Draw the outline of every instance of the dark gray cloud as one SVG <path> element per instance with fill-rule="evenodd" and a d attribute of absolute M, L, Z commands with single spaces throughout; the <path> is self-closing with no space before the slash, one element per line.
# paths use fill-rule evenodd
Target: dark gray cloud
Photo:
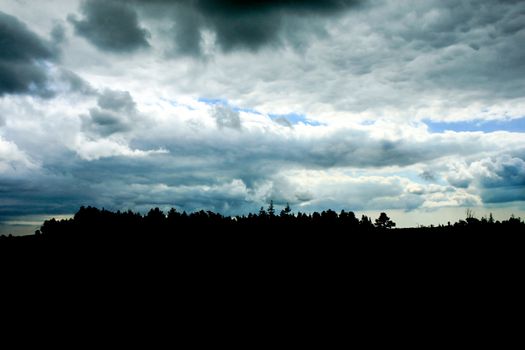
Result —
<path fill-rule="evenodd" d="M 65 85 L 63 90 L 78 93 L 86 96 L 91 95 L 96 95 L 97 91 L 85 80 L 81 77 L 75 73 L 69 70 L 62 68 L 59 72 L 57 79 L 59 83 Z"/>
<path fill-rule="evenodd" d="M 74 212 L 79 207 L 79 203 L 88 203 L 95 199 L 96 195 L 91 189 L 89 183 L 79 181 L 73 178 L 62 170 L 57 172 L 47 170 L 45 173 L 34 173 L 31 178 L 15 179 L 10 179 L 0 178 L 0 195 L 8 200 L 0 202 L 0 223 L 6 220 L 24 215 L 35 214 L 58 214 Z M 70 153 L 70 157 L 74 156 Z"/>
<path fill-rule="evenodd" d="M 149 35 L 148 31 L 140 26 L 137 14 L 135 10 L 124 2 L 119 1 L 93 0 L 87 0 L 82 3 L 81 11 L 85 18 L 79 19 L 73 15 L 68 16 L 68 19 L 73 25 L 77 34 L 85 38 L 99 49 L 118 53 L 129 52 L 149 46 L 148 39 Z"/>
<path fill-rule="evenodd" d="M 0 61 L 0 94 L 4 94 L 8 93 L 12 94 L 21 93 L 27 93 L 47 97 L 52 94 L 46 85 L 48 76 L 45 68 L 41 67 L 36 64 L 30 63 L 24 63 Z"/>
<path fill-rule="evenodd" d="M 0 56 L 0 96 L 6 94 L 12 94 L 27 93 L 46 97 L 52 94 L 47 85 L 48 79 L 48 72 L 46 66 L 46 61 L 54 61 L 57 57 L 57 53 L 51 44 L 34 33 L 23 23 L 13 16 L 0 12 L 0 41 L 1 45 Z"/>
<path fill-rule="evenodd" d="M 74 92 L 86 95 L 94 94 L 95 90 L 83 79 L 75 73 L 59 66 L 60 45 L 65 39 L 65 28 L 56 21 L 50 33 L 51 40 L 45 40 L 33 32 L 22 22 L 13 16 L 0 12 L 0 42 L 2 46 L 0 53 L 0 96 L 7 94 L 27 94 L 47 98 L 55 96 L 57 93 Z"/>
<path fill-rule="evenodd" d="M 238 48 L 243 48 L 255 50 L 265 45 L 279 43 L 281 30 L 288 17 L 301 16 L 311 21 L 316 17 L 337 14 L 355 5 L 360 1 L 346 0 L 332 0 L 324 1 L 320 0 L 300 1 L 216 1 L 209 0 L 193 2 L 194 8 L 203 18 L 202 26 L 212 29 L 217 34 L 217 42 L 226 52 Z M 297 30 L 307 30 L 309 26 L 306 26 Z"/>
<path fill-rule="evenodd" d="M 152 13 L 156 16 L 162 15 L 171 16 L 174 21 L 173 34 L 179 53 L 197 55 L 201 53 L 201 34 L 203 30 L 211 30 L 216 36 L 216 42 L 225 51 L 240 49 L 256 50 L 266 45 L 281 45 L 286 36 L 290 39 L 294 37 L 292 27 L 297 31 L 307 32 L 316 26 L 310 24 L 317 19 L 341 13 L 363 2 L 362 0 L 317 0 L 295 1 L 290 0 L 278 1 L 202 0 L 159 0 L 149 1 L 135 0 L 134 3 L 139 5 L 146 13 Z M 302 18 L 306 20 L 301 23 L 294 21 L 289 21 L 290 18 Z"/>
<path fill-rule="evenodd" d="M 468 188 L 470 185 L 472 181 L 472 178 L 459 177 L 453 176 L 449 176 L 447 179 L 448 182 L 453 186 L 457 188 Z"/>
<path fill-rule="evenodd" d="M 419 174 L 419 177 L 426 181 L 431 182 L 437 181 L 436 180 L 436 173 L 435 175 L 432 171 L 426 170 Z"/>
<path fill-rule="evenodd" d="M 128 91 L 120 91 L 116 90 L 106 89 L 100 95 L 98 99 L 98 105 L 102 108 L 114 111 L 119 111 L 131 113 L 135 112 L 136 105 L 131 95 Z"/>
<path fill-rule="evenodd" d="M 13 16 L 0 12 L 0 41 L 2 44 L 2 49 L 0 52 L 0 59 L 8 61 L 27 62 L 37 59 L 54 59 L 56 54 L 52 49 L 48 43 L 30 30 L 26 25 Z"/>
<path fill-rule="evenodd" d="M 89 116 L 84 116 L 82 120 L 82 130 L 98 136 L 108 136 L 120 132 L 124 132 L 129 130 L 132 128 L 128 124 L 126 118 L 116 113 L 110 111 L 94 108 L 89 110 Z"/>
<path fill-rule="evenodd" d="M 180 55 L 195 56 L 199 56 L 201 53 L 201 31 L 199 25 L 201 19 L 199 15 L 192 11 L 188 11 L 183 9 L 183 10 L 173 12 L 174 23 L 171 29 L 171 34 L 174 40 L 175 51 Z"/>
<path fill-rule="evenodd" d="M 509 186 L 494 188 L 489 189 L 491 190 L 484 189 L 481 193 L 481 197 L 484 203 L 490 204 L 499 203 L 506 203 L 518 201 L 525 201 L 525 186 L 523 185 L 521 186 Z"/>
<path fill-rule="evenodd" d="M 106 89 L 98 96 L 98 104 L 99 108 L 91 108 L 88 115 L 81 116 L 82 120 L 82 130 L 91 135 L 97 137 L 106 137 L 116 133 L 126 132 L 132 129 L 132 120 L 137 114 L 135 103 L 128 91 L 121 91 Z"/>
<path fill-rule="evenodd" d="M 485 170 L 481 174 L 479 179 L 481 190 L 481 197 L 484 203 L 503 203 L 515 201 L 525 201 L 525 161 L 520 158 L 506 156 L 501 158 L 480 162 L 480 167 Z"/>
<path fill-rule="evenodd" d="M 349 6 L 354 5 L 359 1 L 351 0 L 259 0 L 255 1 L 233 0 L 198 0 L 196 1 L 181 1 L 192 3 L 204 13 L 210 13 L 227 17 L 231 17 L 247 15 L 255 13 L 265 13 L 279 11 L 302 13 L 316 13 L 321 14 L 328 13 L 332 13 L 336 11 L 343 10 Z M 161 1 L 160 2 L 172 3 L 177 1 Z"/>
<path fill-rule="evenodd" d="M 64 26 L 61 22 L 55 22 L 52 29 L 50 33 L 51 38 L 56 45 L 63 43 L 66 39 L 66 30 Z"/>

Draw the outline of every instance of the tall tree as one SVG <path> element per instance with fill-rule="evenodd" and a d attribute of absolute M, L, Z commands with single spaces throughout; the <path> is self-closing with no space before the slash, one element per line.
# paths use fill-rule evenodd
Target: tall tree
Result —
<path fill-rule="evenodd" d="M 269 205 L 268 210 L 267 210 L 270 217 L 274 217 L 275 213 L 274 204 L 273 205 L 273 200 L 271 200 Z"/>
<path fill-rule="evenodd" d="M 286 217 L 290 216 L 291 212 L 291 209 L 289 203 L 287 203 L 285 208 L 282 211 L 281 209 L 280 216 L 282 217 Z"/>
<path fill-rule="evenodd" d="M 381 212 L 379 217 L 375 220 L 375 225 L 377 228 L 384 229 L 389 229 L 396 226 L 396 224 L 388 217 L 386 213 L 382 212 Z"/>

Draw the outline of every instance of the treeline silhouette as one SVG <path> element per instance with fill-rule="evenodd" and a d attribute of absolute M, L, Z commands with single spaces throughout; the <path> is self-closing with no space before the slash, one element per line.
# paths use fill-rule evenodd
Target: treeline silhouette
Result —
<path fill-rule="evenodd" d="M 525 222 L 513 216 L 503 221 L 494 220 L 492 216 L 477 219 L 469 209 L 466 218 L 452 224 L 413 228 L 395 229 L 396 224 L 383 211 L 376 220 L 364 215 L 359 218 L 351 211 L 342 210 L 338 213 L 330 209 L 320 212 L 294 214 L 288 204 L 278 212 L 271 201 L 268 208 L 261 207 L 258 213 L 232 217 L 209 211 L 201 211 L 190 213 L 180 212 L 173 208 L 166 213 L 158 208 L 153 208 L 145 215 L 130 210 L 114 212 L 93 207 L 81 207 L 72 218 L 59 220 L 54 219 L 46 220 L 41 227 L 34 235 L 22 237 L 2 236 L 0 241 L 13 240 L 92 240 L 125 242 L 127 240 L 154 240 L 198 236 L 213 236 L 222 237 L 233 236 L 277 236 L 280 240 L 287 236 L 326 235 L 345 234 L 351 237 L 372 238 L 411 238 L 426 239 L 439 237 L 443 238 L 451 236 L 458 239 L 474 233 L 478 237 L 487 236 L 493 238 L 504 235 L 518 235 L 525 231 Z"/>
<path fill-rule="evenodd" d="M 124 273 L 132 279 L 138 273 L 143 277 L 153 274 L 171 281 L 200 284 L 206 279 L 220 286 L 224 276 L 230 276 L 229 284 L 238 285 L 251 278 L 252 288 L 259 288 L 259 279 L 287 285 L 299 278 L 307 282 L 313 274 L 320 283 L 347 282 L 366 281 L 371 284 L 386 280 L 391 287 L 400 283 L 399 274 L 416 278 L 405 283 L 416 283 L 424 276 L 440 276 L 448 280 L 453 276 L 458 283 L 473 275 L 484 276 L 489 271 L 500 276 L 505 270 L 507 275 L 523 264 L 525 224 L 521 218 L 511 217 L 501 222 L 490 217 L 477 219 L 470 211 L 464 220 L 444 225 L 412 228 L 395 228 L 395 223 L 383 212 L 376 219 L 365 215 L 358 217 L 351 211 L 336 212 L 332 210 L 310 213 L 294 213 L 288 205 L 280 210 L 271 205 L 251 214 L 232 217 L 209 211 L 188 213 L 170 209 L 167 213 L 156 207 L 144 215 L 133 211 L 114 211 L 82 206 L 72 218 L 59 220 L 49 219 L 32 236 L 0 236 L 0 261 L 11 268 L 27 264 L 44 275 L 51 271 L 66 271 L 70 276 L 95 269 L 97 274 L 110 281 Z"/>

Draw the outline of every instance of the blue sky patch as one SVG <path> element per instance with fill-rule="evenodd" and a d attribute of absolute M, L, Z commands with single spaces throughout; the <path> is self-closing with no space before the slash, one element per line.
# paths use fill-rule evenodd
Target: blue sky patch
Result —
<path fill-rule="evenodd" d="M 249 113 L 256 114 L 260 115 L 262 113 L 260 113 L 254 109 L 250 108 L 246 108 L 235 106 L 229 103 L 226 99 L 214 98 L 199 98 L 198 101 L 207 104 L 211 106 L 229 106 L 233 111 L 240 112 L 244 112 Z"/>
<path fill-rule="evenodd" d="M 275 120 L 279 118 L 284 118 L 289 121 L 292 125 L 296 124 L 303 123 L 307 125 L 317 126 L 321 125 L 319 122 L 308 120 L 305 115 L 301 114 L 294 113 L 290 113 L 288 114 L 269 114 L 269 117 L 273 120 Z"/>
<path fill-rule="evenodd" d="M 435 122 L 428 120 L 423 121 L 429 128 L 430 131 L 434 133 L 441 133 L 446 131 L 465 132 L 479 131 L 484 132 L 506 131 L 513 132 L 525 132 L 525 117 L 515 119 L 495 120 L 479 120 L 455 122 Z"/>
<path fill-rule="evenodd" d="M 280 118 L 284 118 L 292 125 L 302 123 L 307 125 L 316 126 L 322 125 L 319 122 L 308 120 L 304 114 L 294 113 L 290 113 L 286 114 L 271 114 L 267 115 L 273 120 L 276 120 Z M 244 112 L 261 115 L 261 113 L 254 109 L 250 108 L 246 108 L 235 106 L 229 103 L 228 100 L 219 98 L 204 98 L 202 97 L 197 100 L 200 102 L 205 103 L 211 106 L 229 106 L 233 110 L 239 112 Z"/>
<path fill-rule="evenodd" d="M 197 99 L 199 100 L 197 101 L 210 105 L 215 105 L 228 106 L 229 104 L 227 100 L 226 99 L 216 98 L 206 98 L 202 97 Z"/>
<path fill-rule="evenodd" d="M 239 112 L 243 112 L 255 114 L 259 115 L 262 114 L 254 109 L 248 108 L 244 108 L 233 106 L 232 105 L 232 110 Z"/>
<path fill-rule="evenodd" d="M 186 104 L 180 103 L 176 100 L 172 100 L 164 98 L 161 98 L 161 100 L 165 101 L 171 104 L 172 106 L 177 107 L 183 107 L 188 109 L 189 110 L 195 110 L 195 108 L 191 106 Z"/>

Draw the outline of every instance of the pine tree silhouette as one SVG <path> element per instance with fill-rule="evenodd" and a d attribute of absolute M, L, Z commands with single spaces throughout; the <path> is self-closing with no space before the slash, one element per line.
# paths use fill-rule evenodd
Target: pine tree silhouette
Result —
<path fill-rule="evenodd" d="M 382 212 L 381 212 L 379 217 L 375 220 L 375 226 L 380 229 L 389 229 L 396 226 L 396 224 L 388 217 L 386 213 Z"/>
<path fill-rule="evenodd" d="M 272 199 L 270 202 L 270 204 L 267 211 L 268 211 L 269 216 L 272 218 L 275 216 L 275 211 L 273 201 Z"/>

